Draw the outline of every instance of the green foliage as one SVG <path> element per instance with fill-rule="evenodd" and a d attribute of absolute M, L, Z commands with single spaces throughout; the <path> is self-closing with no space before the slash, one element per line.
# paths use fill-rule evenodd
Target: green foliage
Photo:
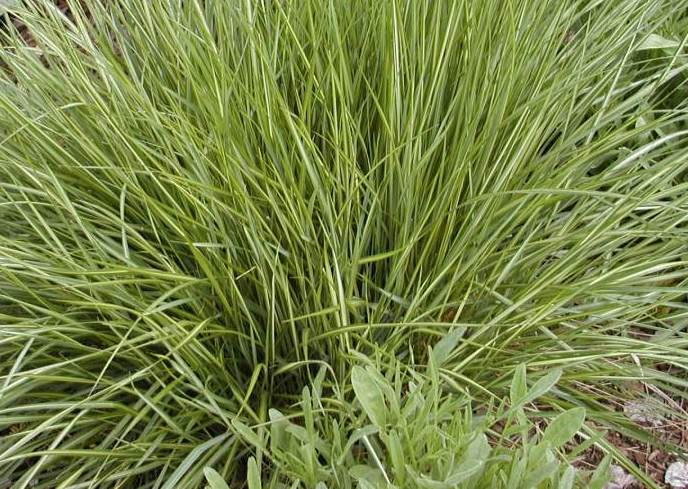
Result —
<path fill-rule="evenodd" d="M 195 488 L 204 485 L 211 466 L 231 484 L 267 485 L 297 478 L 308 488 L 345 481 L 373 488 L 385 474 L 396 484 L 429 487 L 482 481 L 507 487 L 570 484 L 564 442 L 586 419 L 637 438 L 649 436 L 611 407 L 608 400 L 629 397 L 632 382 L 686 401 L 688 257 L 688 96 L 686 43 L 688 0 L 545 1 L 541 0 L 416 0 L 72 1 L 69 16 L 48 0 L 26 0 L 12 10 L 21 33 L 10 22 L 0 36 L 0 476 L 20 488 Z M 562 413 L 541 436 L 531 431 L 554 413 Z M 652 488 L 649 478 L 636 469 L 633 475 Z M 491 425 L 501 417 L 511 434 Z"/>
<path fill-rule="evenodd" d="M 211 489 L 229 489 L 229 487 L 219 474 L 214 469 L 210 467 L 205 467 L 204 472 L 205 476 Z"/>
<path fill-rule="evenodd" d="M 301 412 L 288 417 L 275 410 L 270 413 L 270 449 L 266 466 L 271 476 L 268 487 L 300 487 L 316 489 L 327 487 L 358 488 L 458 489 L 465 488 L 559 488 L 584 487 L 593 482 L 588 474 L 579 473 L 557 456 L 555 450 L 572 441 L 583 425 L 585 412 L 581 407 L 567 410 L 555 417 L 541 434 L 535 434 L 535 425 L 525 417 L 523 405 L 512 403 L 508 410 L 501 408 L 479 418 L 473 416 L 471 406 L 464 396 L 447 390 L 432 373 L 427 377 L 416 374 L 394 378 L 401 391 L 372 367 L 355 366 L 352 373 L 354 400 L 336 399 L 337 409 L 331 408 L 332 399 L 321 399 L 306 388 L 299 404 Z M 399 407 L 398 417 L 390 422 L 381 424 L 378 410 L 392 405 Z M 246 433 L 244 441 L 250 446 L 256 433 Z M 371 405 L 368 388 L 379 393 Z M 258 473 L 252 457 L 249 462 L 249 472 Z M 515 442 L 509 434 L 528 433 Z M 524 379 L 514 377 L 514 384 Z M 546 390 L 538 388 L 537 392 L 544 394 Z M 516 411 L 520 416 L 510 416 Z"/>

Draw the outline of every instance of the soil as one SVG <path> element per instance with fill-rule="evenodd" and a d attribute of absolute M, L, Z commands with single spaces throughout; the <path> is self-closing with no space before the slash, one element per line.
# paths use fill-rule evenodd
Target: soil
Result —
<path fill-rule="evenodd" d="M 680 460 L 685 460 L 688 449 L 688 421 L 686 415 L 687 406 L 684 400 L 676 401 L 667 397 L 661 401 L 675 412 L 677 416 L 666 416 L 662 418 L 634 419 L 633 422 L 653 437 L 656 441 L 651 443 L 639 441 L 616 431 L 608 431 L 604 438 L 622 453 L 642 471 L 650 477 L 661 488 L 671 488 L 664 481 L 666 471 L 669 465 Z M 592 446 L 574 461 L 574 465 L 585 470 L 594 470 L 599 464 L 605 455 L 600 448 Z M 619 489 L 642 489 L 646 486 L 636 481 L 623 487 L 615 486 Z M 684 453 L 677 453 L 676 446 L 678 450 Z"/>

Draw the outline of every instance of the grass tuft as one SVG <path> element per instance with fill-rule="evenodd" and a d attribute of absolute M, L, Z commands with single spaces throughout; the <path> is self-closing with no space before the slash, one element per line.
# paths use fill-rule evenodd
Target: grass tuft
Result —
<path fill-rule="evenodd" d="M 565 487 L 573 473 L 557 461 L 574 458 L 563 441 L 592 439 L 647 485 L 655 484 L 596 433 L 610 428 L 644 440 L 650 436 L 617 411 L 624 399 L 660 392 L 680 402 L 686 399 L 688 291 L 688 76 L 686 0 L 544 2 L 537 0 L 363 1 L 71 1 L 68 14 L 47 0 L 28 0 L 10 10 L 25 32 L 7 22 L 0 55 L 0 476 L 18 488 L 198 488 L 211 479 L 284 487 L 453 487 L 465 450 L 492 450 L 500 455 L 484 460 L 484 487 Z M 410 388 L 432 390 L 437 416 L 411 422 L 420 434 L 399 433 L 388 409 L 414 403 Z M 542 420 L 558 414 L 577 429 L 560 435 L 562 443 L 543 448 Z M 526 402 L 517 416 L 510 408 L 526 377 L 542 387 L 557 372 L 557 383 Z M 290 417 L 290 440 L 280 446 L 272 429 Z M 531 464 L 545 455 L 551 471 L 535 483 Z M 521 430 L 505 436 L 504 409 Z M 572 423 L 585 411 L 589 425 Z M 283 469 L 297 460 L 308 467 Z M 449 465 L 431 467 L 438 456 Z"/>

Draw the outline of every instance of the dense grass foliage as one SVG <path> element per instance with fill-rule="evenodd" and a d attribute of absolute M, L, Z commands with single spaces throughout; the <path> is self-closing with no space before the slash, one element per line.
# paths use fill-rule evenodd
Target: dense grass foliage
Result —
<path fill-rule="evenodd" d="M 123 0 L 72 2 L 68 17 L 47 1 L 30 0 L 15 13 L 31 37 L 10 30 L 2 37 L 0 100 L 0 475 L 22 488 L 194 488 L 204 485 L 204 467 L 213 467 L 225 480 L 239 482 L 259 474 L 270 487 L 351 487 L 338 472 L 341 459 L 373 470 L 358 487 L 387 487 L 386 471 L 419 480 L 450 484 L 451 470 L 429 474 L 424 448 L 454 451 L 458 465 L 465 447 L 484 436 L 501 455 L 484 464 L 530 463 L 503 460 L 512 443 L 526 448 L 543 424 L 527 426 L 527 419 L 585 410 L 590 423 L 578 434 L 608 450 L 641 479 L 646 478 L 592 430 L 606 426 L 640 438 L 649 436 L 614 411 L 633 386 L 686 399 L 688 256 L 688 76 L 686 0 L 546 1 L 538 0 L 350 0 L 147 1 Z M 402 455 L 389 448 L 395 423 L 372 418 L 354 378 L 377 371 L 389 378 L 397 402 L 404 406 L 418 385 L 431 385 L 438 406 L 458 413 L 455 421 L 430 416 L 422 440 L 397 433 Z M 526 363 L 530 387 L 562 368 L 561 378 L 517 415 L 521 438 L 499 433 Z M 292 419 L 298 443 L 263 448 L 277 412 Z M 312 464 L 302 472 L 285 470 L 284 450 Z M 485 472 L 485 488 L 512 473 L 499 468 Z M 555 487 L 568 471 L 554 468 L 540 487 Z M 317 454 L 314 415 L 329 449 Z M 370 392 L 386 392 L 379 377 Z"/>

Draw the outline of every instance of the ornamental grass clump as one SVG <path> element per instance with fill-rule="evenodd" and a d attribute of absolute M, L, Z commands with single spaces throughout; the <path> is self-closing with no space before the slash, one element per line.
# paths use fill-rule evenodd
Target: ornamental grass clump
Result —
<path fill-rule="evenodd" d="M 645 441 L 654 436 L 623 416 L 617 405 L 649 393 L 661 400 L 686 400 L 688 256 L 688 76 L 686 0 L 544 1 L 537 0 L 339 1 L 82 0 L 61 11 L 49 0 L 27 0 L 11 9 L 0 43 L 0 479 L 18 488 L 197 488 L 209 481 L 276 487 L 454 487 L 467 449 L 484 453 L 474 487 L 555 487 L 604 480 L 567 468 L 582 443 L 599 447 L 651 488 L 654 482 L 598 433 L 608 428 Z M 456 420 L 434 415 L 418 438 L 372 416 L 360 375 L 362 371 L 376 401 L 407 406 L 422 389 L 431 389 L 439 412 L 457 412 Z M 542 448 L 548 425 L 568 413 L 575 429 L 555 445 Z M 557 373 L 555 383 L 514 411 L 513 381 L 525 390 Z M 541 481 L 532 475 L 531 445 L 549 470 Z M 428 447 L 455 458 L 433 471 Z M 290 456 L 311 464 L 301 470 L 288 467 Z M 685 422 L 679 410 L 665 414 Z"/>

